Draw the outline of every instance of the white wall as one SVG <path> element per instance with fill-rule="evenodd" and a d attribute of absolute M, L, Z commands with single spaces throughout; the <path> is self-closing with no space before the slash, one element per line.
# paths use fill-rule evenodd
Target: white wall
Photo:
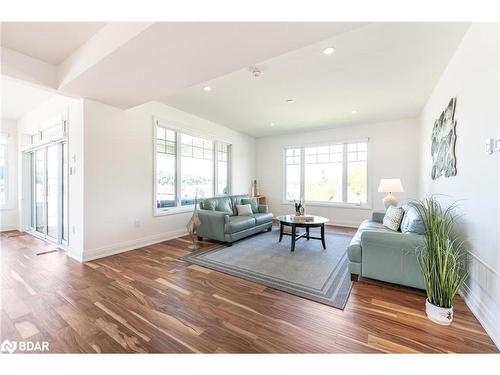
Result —
<path fill-rule="evenodd" d="M 4 206 L 0 207 L 0 231 L 13 230 L 18 228 L 17 185 L 17 159 L 18 155 L 17 134 L 17 121 L 1 118 L 1 133 L 7 135 L 8 138 L 7 143 L 7 163 L 6 167 L 7 200 Z"/>
<path fill-rule="evenodd" d="M 481 321 L 492 338 L 500 345 L 500 222 L 499 218 L 500 200 L 500 151 L 488 156 L 484 151 L 486 139 L 500 136 L 499 112 L 499 27 L 495 24 L 473 24 L 466 34 L 429 99 L 420 117 L 421 129 L 421 154 L 420 181 L 419 188 L 421 196 L 438 193 L 449 197 L 438 197 L 445 204 L 458 199 L 462 215 L 458 230 L 468 239 L 469 250 L 472 255 L 470 266 L 471 277 L 463 294 L 472 311 Z M 448 178 L 442 177 L 434 181 L 430 178 L 431 170 L 431 133 L 434 121 L 446 106 L 451 98 L 457 96 L 455 117 L 457 124 L 456 156 L 457 160 L 457 176 Z"/>
<path fill-rule="evenodd" d="M 360 139 L 369 138 L 368 149 L 368 185 L 369 189 L 368 206 L 375 210 L 383 210 L 382 200 L 385 194 L 376 192 L 381 178 L 400 178 L 405 192 L 396 194 L 400 203 L 417 197 L 417 178 L 416 174 L 418 154 L 417 136 L 418 132 L 416 119 L 405 120 L 340 127 L 324 130 L 257 138 L 257 174 L 261 194 L 266 196 L 268 204 L 275 215 L 293 212 L 293 205 L 282 203 L 283 191 L 283 150 L 284 146 L 311 144 L 331 141 L 338 142 Z M 334 224 L 356 226 L 371 215 L 371 210 L 356 208 L 344 208 L 306 205 L 306 212 L 326 217 Z"/>
<path fill-rule="evenodd" d="M 20 171 L 18 188 L 19 194 L 19 227 L 23 230 L 28 230 L 30 222 L 29 196 L 26 189 L 29 184 L 29 172 L 23 169 L 23 159 L 21 150 L 26 144 L 27 135 L 34 134 L 41 129 L 45 121 L 49 120 L 62 113 L 67 114 L 68 124 L 68 144 L 69 166 L 73 172 L 69 175 L 68 188 L 68 210 L 69 219 L 68 254 L 78 260 L 82 260 L 84 227 L 83 223 L 83 117 L 82 112 L 83 100 L 56 95 L 54 97 L 18 120 L 19 157 L 18 170 Z"/>
<path fill-rule="evenodd" d="M 201 135 L 205 134 L 232 144 L 232 193 L 249 193 L 251 181 L 255 176 L 255 142 L 253 138 L 200 118 L 156 102 L 151 102 L 126 111 L 90 100 L 84 100 L 84 109 L 85 181 L 84 185 L 85 199 L 85 224 L 84 259 L 90 259 L 135 248 L 162 241 L 185 233 L 190 212 L 158 217 L 153 216 L 153 115 L 167 122 L 172 122 L 177 126 Z M 136 219 L 140 222 L 140 227 L 135 226 Z"/>

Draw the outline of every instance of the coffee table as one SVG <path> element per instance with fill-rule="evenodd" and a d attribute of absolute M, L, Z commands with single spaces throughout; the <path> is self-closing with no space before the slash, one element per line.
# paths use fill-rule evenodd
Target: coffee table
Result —
<path fill-rule="evenodd" d="M 291 242 L 291 251 L 293 252 L 295 249 L 295 242 L 301 238 L 320 240 L 321 240 L 323 248 L 326 249 L 324 230 L 324 224 L 330 220 L 323 217 L 317 216 L 313 216 L 313 220 L 309 221 L 302 221 L 294 220 L 291 215 L 283 215 L 275 217 L 280 223 L 280 233 L 279 242 L 281 242 L 283 235 L 287 235 L 292 237 Z M 310 228 L 314 228 L 319 226 L 321 235 L 320 237 L 314 237 L 310 235 Z M 306 231 L 304 233 L 297 235 L 296 232 L 296 228 L 305 228 Z M 292 233 L 285 233 L 283 230 L 285 226 L 290 226 Z"/>

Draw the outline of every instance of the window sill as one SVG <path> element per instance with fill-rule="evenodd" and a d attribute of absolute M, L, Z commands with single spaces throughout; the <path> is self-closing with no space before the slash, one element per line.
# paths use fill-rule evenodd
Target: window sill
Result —
<path fill-rule="evenodd" d="M 318 202 L 311 202 L 305 201 L 304 204 L 307 208 L 307 206 L 312 207 L 318 207 L 341 208 L 349 209 L 366 210 L 372 210 L 372 207 L 366 204 L 362 204 L 360 205 L 349 203 L 340 203 Z M 282 205 L 288 205 L 293 206 L 295 202 L 289 201 L 284 201 L 283 200 Z"/>
<path fill-rule="evenodd" d="M 178 207 L 174 207 L 166 209 L 155 210 L 153 214 L 154 217 L 159 217 L 164 216 L 173 215 L 191 212 L 194 210 L 194 205 L 190 205 L 188 206 Z"/>

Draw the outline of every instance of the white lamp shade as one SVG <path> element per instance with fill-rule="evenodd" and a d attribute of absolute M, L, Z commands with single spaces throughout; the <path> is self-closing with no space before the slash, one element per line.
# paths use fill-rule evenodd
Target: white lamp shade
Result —
<path fill-rule="evenodd" d="M 397 179 L 381 179 L 378 190 L 378 192 L 392 193 L 397 192 L 404 192 L 400 179 L 396 178 Z"/>

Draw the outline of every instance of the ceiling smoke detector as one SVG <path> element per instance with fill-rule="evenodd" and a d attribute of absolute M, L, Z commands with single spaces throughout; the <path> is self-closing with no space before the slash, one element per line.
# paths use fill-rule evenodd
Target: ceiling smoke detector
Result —
<path fill-rule="evenodd" d="M 255 78 L 258 78 L 263 74 L 261 70 L 256 67 L 250 67 L 249 69 L 251 73 L 252 73 Z"/>

